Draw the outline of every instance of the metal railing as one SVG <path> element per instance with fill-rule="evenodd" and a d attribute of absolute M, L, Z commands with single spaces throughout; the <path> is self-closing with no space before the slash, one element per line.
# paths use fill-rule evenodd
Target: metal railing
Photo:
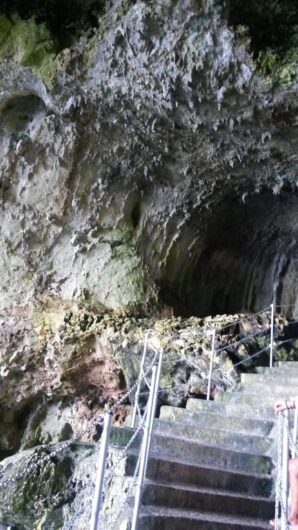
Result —
<path fill-rule="evenodd" d="M 162 365 L 162 350 L 158 355 L 158 365 L 154 363 L 152 367 L 151 382 L 149 382 L 147 368 L 149 352 L 157 353 L 149 342 L 149 333 L 146 333 L 144 341 L 144 345 L 141 359 L 139 376 L 135 384 L 134 407 L 131 423 L 131 427 L 135 429 L 137 424 L 143 433 L 143 438 L 135 471 L 135 479 L 132 484 L 134 500 L 134 505 L 132 515 L 131 530 L 137 530 L 138 519 L 144 482 L 148 461 L 150 445 L 152 437 L 154 420 L 158 395 L 163 392 L 166 388 L 159 388 L 159 383 Z M 204 330 L 201 334 L 210 339 L 210 359 L 206 400 L 210 400 L 211 392 L 214 359 L 216 354 L 252 340 L 261 334 L 271 333 L 268 345 L 234 365 L 233 368 L 242 364 L 264 352 L 269 351 L 269 366 L 273 367 L 274 354 L 277 347 L 293 339 L 287 339 L 279 343 L 274 343 L 274 330 L 275 308 L 273 304 L 256 315 L 266 314 L 270 312 L 270 326 L 266 325 L 263 329 L 244 337 L 235 343 L 216 349 L 216 338 L 217 334 L 241 321 L 240 319 L 222 327 Z M 104 429 L 99 458 L 98 473 L 90 530 L 100 530 L 100 515 L 107 455 L 106 441 L 109 438 L 111 415 L 107 413 L 104 425 Z M 281 505 L 287 510 L 288 485 L 287 480 L 287 448 L 289 444 L 287 415 L 281 417 L 285 423 L 282 432 L 282 443 L 281 462 L 280 466 L 283 471 L 278 486 L 278 513 Z M 142 415 L 140 403 L 140 398 L 144 398 L 144 395 L 148 397 L 146 408 Z M 297 415 L 294 425 L 294 430 L 292 437 L 297 437 Z M 255 318 L 256 314 L 243 318 L 246 320 Z M 193 364 L 194 358 L 189 359 L 184 358 Z M 172 363 L 178 362 L 181 358 L 170 361 Z M 144 385 L 148 387 L 148 391 L 143 390 Z M 170 363 L 166 361 L 162 366 L 166 366 Z M 114 522 L 118 519 L 116 515 Z M 125 501 L 120 508 L 124 506 Z M 286 530 L 287 527 L 281 529 Z"/>
<path fill-rule="evenodd" d="M 154 421 L 157 403 L 160 376 L 162 364 L 162 349 L 158 355 L 158 359 L 155 357 L 150 370 L 151 374 L 151 382 L 147 381 L 149 376 L 148 371 L 144 372 L 144 365 L 146 354 L 148 341 L 148 337 L 146 337 L 145 345 L 141 365 L 140 375 L 137 385 L 137 395 L 139 396 L 141 384 L 144 380 L 149 388 L 149 397 L 143 417 L 142 417 L 139 408 L 140 418 L 140 423 L 143 435 L 139 456 L 138 463 L 136 467 L 137 471 L 135 479 L 135 483 L 134 504 L 132 516 L 131 530 L 136 530 L 144 481 L 146 474 Z M 103 430 L 98 460 L 98 467 L 90 527 L 90 530 L 99 530 L 105 528 L 101 524 L 101 513 L 105 478 L 107 466 L 108 451 L 112 420 L 112 414 L 109 412 L 105 414 Z M 128 453 L 125 449 L 123 457 Z M 134 423 L 136 416 L 134 415 Z M 125 502 L 122 505 L 124 508 Z"/>
<path fill-rule="evenodd" d="M 293 416 L 291 410 L 285 410 L 278 413 L 277 424 L 277 474 L 275 492 L 275 528 L 280 528 L 280 530 L 288 530 L 289 526 L 288 520 L 290 503 L 289 498 L 289 453 L 291 453 L 291 458 L 295 458 L 297 454 L 297 429 L 298 409 L 296 408 Z"/>
<path fill-rule="evenodd" d="M 247 336 L 234 343 L 230 344 L 218 349 L 211 348 L 208 382 L 208 389 L 211 387 L 212 381 L 214 357 L 219 353 L 235 347 L 257 337 L 258 335 L 267 333 L 270 329 L 270 340 L 268 345 L 249 356 L 246 357 L 242 360 L 234 364 L 231 370 L 236 368 L 259 356 L 267 351 L 269 352 L 269 368 L 273 367 L 275 351 L 281 346 L 295 339 L 294 337 L 276 343 L 274 338 L 275 326 L 275 309 L 286 307 L 281 305 L 277 306 L 273 303 L 268 307 L 257 313 L 252 316 L 265 314 L 270 308 L 270 328 L 266 327 L 262 330 L 258 331 L 255 333 Z M 298 320 L 288 322 L 289 327 L 290 326 L 298 323 Z M 207 399 L 210 399 L 210 392 L 209 394 L 209 398 L 207 393 Z M 221 328 L 221 330 L 225 328 Z"/>
<path fill-rule="evenodd" d="M 147 386 L 149 386 L 145 374 L 145 365 L 147 354 L 148 349 L 149 331 L 145 335 L 143 351 L 140 365 L 139 376 L 137 381 L 137 385 L 136 392 L 134 400 L 134 406 L 131 425 L 132 429 L 136 426 L 137 414 L 140 420 L 141 417 L 141 412 L 139 404 L 139 400 L 141 387 L 143 379 L 146 383 L 147 381 Z"/>
<path fill-rule="evenodd" d="M 120 459 L 126 457 L 129 449 L 138 435 L 142 433 L 143 437 L 134 477 L 131 487 L 135 489 L 132 522 L 132 530 L 136 530 L 143 484 L 147 467 L 158 395 L 165 390 L 165 387 L 159 389 L 159 383 L 162 365 L 165 369 L 169 365 L 181 361 L 181 356 L 171 361 L 167 359 L 163 362 L 163 355 L 162 350 L 158 351 L 150 343 L 150 332 L 145 335 L 139 375 L 136 381 L 120 399 L 110 407 L 106 414 L 101 415 L 87 424 L 76 437 L 61 444 L 37 459 L 28 460 L 26 468 L 10 479 L 1 482 L 1 466 L 0 470 L 0 487 L 6 487 L 12 483 L 32 473 L 33 474 L 50 461 L 55 456 L 98 425 L 103 425 L 103 431 L 98 458 L 98 469 L 95 486 L 90 524 L 90 530 L 99 530 L 104 489 L 107 482 L 107 465 L 108 451 L 113 413 L 130 398 L 134 396 L 134 407 L 131 424 L 134 431 L 128 443 L 121 453 Z M 275 307 L 272 303 L 270 306 L 255 314 L 241 317 L 224 326 L 205 329 L 198 333 L 210 341 L 210 361 L 208 375 L 207 400 L 210 400 L 215 356 L 220 353 L 255 339 L 260 334 L 270 333 L 270 339 L 268 345 L 232 366 L 234 368 L 267 351 L 269 352 L 269 366 L 273 366 L 274 354 L 278 347 L 294 339 L 289 339 L 276 343 L 274 339 L 274 331 Z M 231 344 L 216 348 L 216 339 L 218 334 L 244 320 L 253 320 L 257 315 L 268 314 L 270 309 L 270 326 L 266 325 L 263 329 L 250 334 Z M 287 502 L 285 498 L 286 482 L 285 476 L 279 485 L 279 511 L 281 505 L 287 507 Z M 140 397 L 144 398 L 144 394 L 149 397 L 144 411 L 140 404 Z M 297 433 L 298 415 L 294 422 L 294 432 L 291 437 L 296 441 Z M 200 357 L 183 357 L 183 359 L 196 367 L 194 361 Z M 286 465 L 285 460 L 286 449 L 281 455 L 284 470 Z M 109 478 L 113 474 L 116 464 L 109 471 Z M 65 528 L 73 528 L 70 519 Z M 127 499 L 123 499 L 120 509 L 127 503 Z M 143 391 L 144 386 L 148 386 L 148 392 Z M 281 446 L 286 447 L 286 438 Z M 286 426 L 282 430 L 289 432 Z M 282 437 L 287 437 L 283 432 Z M 169 389 L 174 389 L 173 385 Z M 283 419 L 279 421 L 287 422 Z"/>

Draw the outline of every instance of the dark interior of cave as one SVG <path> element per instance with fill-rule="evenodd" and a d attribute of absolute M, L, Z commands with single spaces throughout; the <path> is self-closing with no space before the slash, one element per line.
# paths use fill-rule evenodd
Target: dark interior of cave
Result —
<path fill-rule="evenodd" d="M 196 252 L 195 261 L 189 261 L 186 256 L 177 278 L 172 283 L 162 282 L 160 294 L 164 303 L 173 307 L 174 314 L 184 316 L 202 316 L 230 313 L 259 311 L 271 304 L 275 296 L 275 303 L 288 306 L 286 311 L 291 317 L 298 297 L 298 195 L 289 190 L 276 195 L 266 190 L 257 194 L 238 197 L 225 198 L 214 210 Z"/>
<path fill-rule="evenodd" d="M 42 119 L 46 113 L 46 107 L 43 101 L 35 95 L 30 95 L 11 97 L 0 109 L 1 113 L 1 122 L 6 130 L 15 134 L 25 131 L 35 120 Z"/>
<path fill-rule="evenodd" d="M 22 18 L 27 19 L 34 17 L 38 23 L 45 23 L 50 31 L 57 39 L 61 48 L 70 45 L 74 36 L 81 31 L 89 30 L 98 26 L 98 15 L 104 10 L 105 4 L 105 0 L 75 0 L 0 0 L 0 11 L 8 16 L 10 16 L 16 13 Z"/>
<path fill-rule="evenodd" d="M 274 49 L 285 50 L 293 45 L 292 40 L 296 31 L 298 20 L 298 4 L 297 0 L 251 0 L 246 2 L 242 0 L 229 0 L 228 5 L 228 14 L 229 22 L 234 26 L 241 25 L 248 26 L 252 48 L 256 55 L 261 51 L 269 47 Z"/>
<path fill-rule="evenodd" d="M 221 0 L 220 5 L 226 4 L 229 23 L 234 26 L 248 26 L 253 50 L 256 54 L 268 47 L 285 50 L 292 45 L 292 39 L 296 30 L 298 14 L 298 4 L 296 0 L 251 0 L 247 2 L 240 0 Z M 56 36 L 61 47 L 69 45 L 73 36 L 80 31 L 85 31 L 98 26 L 98 15 L 104 12 L 107 5 L 111 3 L 103 0 L 55 0 L 7 0 L 0 0 L 0 11 L 10 16 L 14 13 L 18 13 L 21 18 L 28 18 L 35 17 L 38 22 L 45 22 L 50 32 Z"/>

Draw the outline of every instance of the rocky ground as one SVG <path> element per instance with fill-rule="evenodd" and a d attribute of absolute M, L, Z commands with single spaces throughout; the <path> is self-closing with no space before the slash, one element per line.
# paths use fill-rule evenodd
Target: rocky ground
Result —
<path fill-rule="evenodd" d="M 74 303 L 63 308 L 54 299 L 37 313 L 28 305 L 3 315 L 1 325 L 1 376 L 0 399 L 2 404 L 0 449 L 3 455 L 40 444 L 60 441 L 78 432 L 86 422 L 101 413 L 107 403 L 111 404 L 121 397 L 137 380 L 146 335 L 148 334 L 148 363 L 156 350 L 163 349 L 165 367 L 162 373 L 161 386 L 165 390 L 162 396 L 162 402 L 184 406 L 189 396 L 206 396 L 211 344 L 211 339 L 208 330 L 229 325 L 217 334 L 216 348 L 222 350 L 215 360 L 214 390 L 224 388 L 235 380 L 232 361 L 244 359 L 268 343 L 269 313 L 253 318 L 243 316 L 239 323 L 239 315 L 200 319 L 195 317 L 189 319 L 176 317 L 161 319 L 132 317 L 124 313 L 106 312 L 96 313 Z M 241 344 L 236 342 L 262 330 L 263 333 Z M 120 410 L 118 421 L 123 421 L 126 414 L 125 410 Z M 285 319 L 280 319 L 280 330 L 285 324 Z"/>

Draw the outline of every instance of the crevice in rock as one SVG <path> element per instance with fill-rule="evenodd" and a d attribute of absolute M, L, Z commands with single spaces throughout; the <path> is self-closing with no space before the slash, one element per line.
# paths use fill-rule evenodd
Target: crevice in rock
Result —
<path fill-rule="evenodd" d="M 16 453 L 20 448 L 22 437 L 27 425 L 31 413 L 36 403 L 30 405 L 26 404 L 19 410 L 15 411 L 0 409 L 0 461 L 7 457 Z"/>
<path fill-rule="evenodd" d="M 5 129 L 10 133 L 20 133 L 39 123 L 41 119 L 43 119 L 46 114 L 46 107 L 43 101 L 37 96 L 31 93 L 30 95 L 18 96 L 13 97 L 0 106 L 2 113 L 1 120 Z"/>
<path fill-rule="evenodd" d="M 139 224 L 141 216 L 140 205 L 138 201 L 134 206 L 131 213 L 131 220 L 133 228 L 136 229 Z"/>

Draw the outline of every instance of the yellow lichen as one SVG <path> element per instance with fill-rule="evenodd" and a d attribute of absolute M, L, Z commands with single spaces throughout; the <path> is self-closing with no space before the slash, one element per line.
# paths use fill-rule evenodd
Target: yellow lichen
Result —
<path fill-rule="evenodd" d="M 48 88 L 52 87 L 55 74 L 55 58 L 58 51 L 58 43 L 48 30 L 44 24 L 38 24 L 34 18 L 27 20 L 23 20 L 17 15 L 12 16 L 10 20 L 5 15 L 0 15 L 0 60 L 5 60 L 12 63 L 30 67 L 44 82 Z"/>

